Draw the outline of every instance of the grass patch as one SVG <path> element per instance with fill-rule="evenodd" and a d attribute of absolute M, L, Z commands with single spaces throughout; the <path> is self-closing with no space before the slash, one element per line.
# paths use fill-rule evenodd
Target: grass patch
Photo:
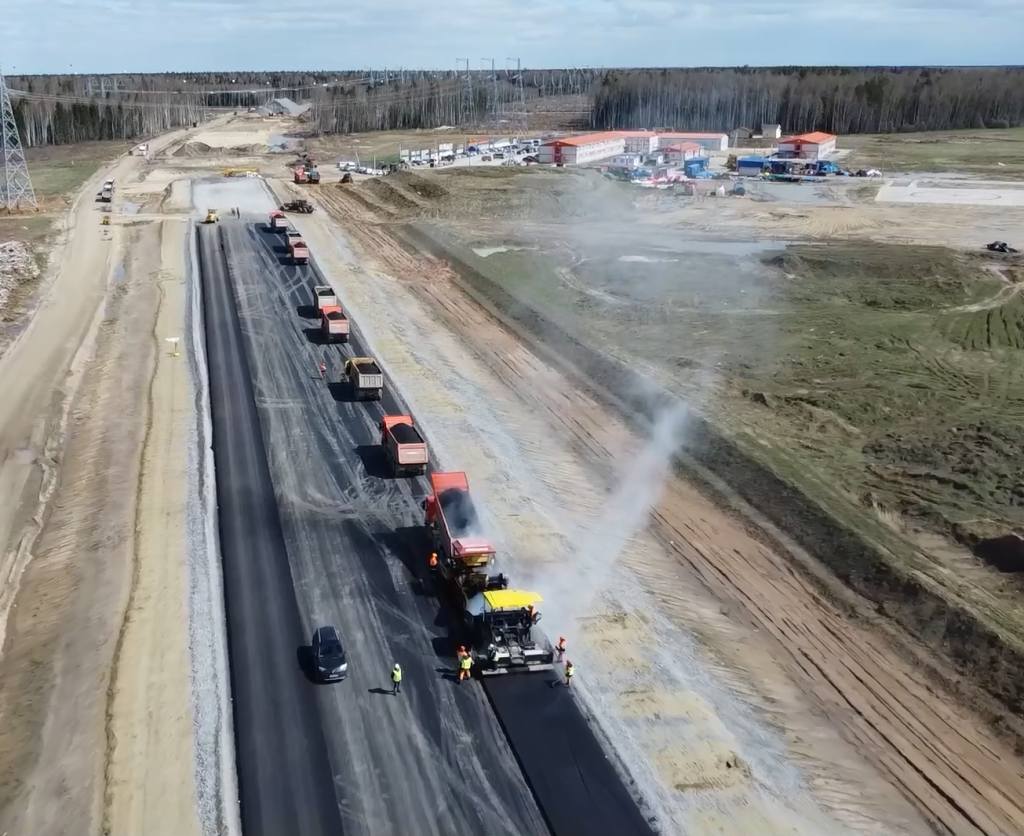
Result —
<path fill-rule="evenodd" d="M 842 145 L 853 150 L 843 164 L 850 169 L 878 167 L 885 172 L 960 172 L 1002 179 L 1017 178 L 1024 173 L 1024 128 L 1004 129 L 851 136 L 842 138 Z"/>

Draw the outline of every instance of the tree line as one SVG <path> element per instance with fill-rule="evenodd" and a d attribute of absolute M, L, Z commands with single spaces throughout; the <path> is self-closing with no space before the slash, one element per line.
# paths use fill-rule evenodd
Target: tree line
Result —
<path fill-rule="evenodd" d="M 693 131 L 729 131 L 740 126 L 757 130 L 764 124 L 780 124 L 785 134 L 820 130 L 836 134 L 1015 127 L 1024 122 L 1024 68 L 947 69 L 913 68 L 789 68 L 688 69 L 609 71 L 593 89 L 591 126 L 602 129 L 650 128 L 663 125 Z"/>
<path fill-rule="evenodd" d="M 422 71 L 175 73 L 91 77 L 82 75 L 9 77 L 15 116 L 24 144 L 29 147 L 93 140 L 136 140 L 207 118 L 214 110 L 255 108 L 278 96 L 311 103 L 308 118 L 314 130 L 323 133 L 426 129 L 448 126 L 497 131 L 518 121 L 518 115 L 545 98 L 575 96 L 590 108 L 590 125 L 596 129 L 636 129 L 669 126 L 679 130 L 720 131 L 778 123 L 786 133 L 823 130 L 838 134 L 1017 126 L 1024 121 L 1024 70 L 1017 68 L 952 69 L 783 67 L 779 68 L 604 70 L 581 69 Z"/>

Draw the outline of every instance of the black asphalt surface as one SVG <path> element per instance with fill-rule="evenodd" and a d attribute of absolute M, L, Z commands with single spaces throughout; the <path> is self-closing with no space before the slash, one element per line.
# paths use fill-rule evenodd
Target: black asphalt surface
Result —
<path fill-rule="evenodd" d="M 297 648 L 306 636 L 296 600 L 240 330 L 235 301 L 226 272 L 218 228 L 202 226 L 199 231 L 207 355 L 209 367 L 220 546 L 224 572 L 238 777 L 243 793 L 241 817 L 244 836 L 287 834 L 335 834 L 343 832 L 315 692 L 293 673 Z"/>
<path fill-rule="evenodd" d="M 258 681 L 234 677 L 236 709 L 247 686 L 250 716 L 273 714 L 281 699 L 300 709 L 274 715 L 260 731 L 236 719 L 245 836 L 268 831 L 318 833 L 325 819 L 283 829 L 276 826 L 296 807 L 325 791 L 322 775 L 331 774 L 341 830 L 348 834 L 553 834 L 560 836 L 652 834 L 568 691 L 553 686 L 554 674 L 504 676 L 458 686 L 454 681 L 454 626 L 429 585 L 420 503 L 426 492 L 425 480 L 388 477 L 377 426 L 383 413 L 408 413 L 386 381 L 383 402 L 355 403 L 337 379 L 346 357 L 367 355 L 355 322 L 350 344 L 321 345 L 311 305 L 310 279 L 326 284 L 313 267 L 285 264 L 283 236 L 235 221 L 220 224 L 231 278 L 218 292 L 224 305 L 234 287 L 243 340 L 222 348 L 220 384 L 211 372 L 217 434 L 218 386 L 231 389 L 229 400 L 255 399 L 263 444 L 257 456 L 247 431 L 249 456 L 270 472 L 248 462 L 239 472 L 273 487 L 277 503 L 260 498 L 260 516 L 279 520 L 279 526 L 239 522 L 230 537 L 266 540 L 249 559 L 262 562 L 275 553 L 277 572 L 253 572 L 245 585 L 228 583 L 230 624 L 233 595 L 248 596 L 241 613 L 259 638 L 238 646 L 229 634 L 232 668 L 272 631 L 307 637 L 319 623 L 337 624 L 349 652 L 351 677 L 337 686 L 308 684 L 298 669 L 294 647 L 290 666 L 268 668 Z M 310 783 L 290 802 L 271 792 L 276 819 L 262 802 L 247 816 L 250 796 L 262 799 L 280 775 L 281 758 L 272 755 L 277 738 L 313 734 L 318 730 L 331 772 L 313 758 L 299 770 Z M 256 747 L 272 773 L 242 769 L 243 738 L 250 733 L 264 737 Z M 403 693 L 392 697 L 388 671 L 396 660 L 404 667 Z M 222 488 L 222 455 L 217 458 L 223 551 L 228 510 Z M 319 362 L 327 364 L 329 381 L 319 380 Z M 227 381 L 229 367 L 247 384 Z M 213 367 L 214 339 L 207 337 Z M 203 258 L 217 257 L 203 246 Z"/>

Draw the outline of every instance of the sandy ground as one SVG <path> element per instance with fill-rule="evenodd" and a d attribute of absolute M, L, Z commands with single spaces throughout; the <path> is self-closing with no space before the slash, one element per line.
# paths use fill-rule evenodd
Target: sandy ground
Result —
<path fill-rule="evenodd" d="M 1024 191 L 1013 184 L 999 183 L 990 183 L 950 184 L 924 183 L 917 181 L 887 181 L 879 190 L 875 200 L 880 202 L 923 204 L 996 206 L 1024 207 Z"/>
<path fill-rule="evenodd" d="M 127 156 L 89 181 L 72 207 L 64 245 L 50 258 L 54 268 L 36 316 L 0 361 L 0 473 L 1 613 L 4 638 L 0 677 L 0 831 L 45 833 L 118 832 L 200 833 L 196 810 L 184 545 L 181 521 L 187 490 L 182 464 L 187 460 L 182 420 L 194 408 L 191 388 L 177 360 L 164 357 L 163 332 L 180 332 L 183 310 L 184 218 L 142 225 L 122 213 L 127 204 L 121 192 L 149 163 Z M 104 178 L 114 176 L 119 186 L 112 227 L 104 228 L 92 196 Z M 178 132 L 151 142 L 153 153 L 184 138 L 190 132 Z"/>
<path fill-rule="evenodd" d="M 1024 829 L 1024 785 L 1019 760 L 988 733 L 979 719 L 939 692 L 910 660 L 912 652 L 881 623 L 854 621 L 791 568 L 793 559 L 768 549 L 688 485 L 672 478 L 661 497 L 646 492 L 659 455 L 496 324 L 452 283 L 443 265 L 416 258 L 391 242 L 385 230 L 348 215 L 347 227 L 371 266 L 365 267 L 320 212 L 296 223 L 400 387 L 445 462 L 468 471 L 511 556 L 513 575 L 532 576 L 548 598 L 548 621 L 567 635 L 586 698 L 622 757 L 665 817 L 690 833 L 797 832 L 1007 833 Z M 645 533 L 647 500 L 658 507 Z"/>

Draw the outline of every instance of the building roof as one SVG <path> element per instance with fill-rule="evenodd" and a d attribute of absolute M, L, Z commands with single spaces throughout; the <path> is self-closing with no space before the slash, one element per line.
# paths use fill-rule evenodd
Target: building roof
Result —
<path fill-rule="evenodd" d="M 556 139 L 542 144 L 547 145 L 553 145 L 558 144 L 576 147 L 599 143 L 624 138 L 625 132 L 609 131 L 573 137 L 568 137 Z"/>
<path fill-rule="evenodd" d="M 703 148 L 698 144 L 685 142 L 663 148 L 660 150 L 671 151 L 679 151 L 681 152 L 689 150 L 699 151 Z"/>
<path fill-rule="evenodd" d="M 819 144 L 836 138 L 835 136 L 824 132 L 813 132 L 788 138 L 784 142 L 790 142 L 812 144 Z"/>
<path fill-rule="evenodd" d="M 728 135 L 724 133 L 712 132 L 671 132 L 659 135 L 665 138 L 678 138 L 682 139 L 693 138 L 711 138 L 720 139 Z"/>

